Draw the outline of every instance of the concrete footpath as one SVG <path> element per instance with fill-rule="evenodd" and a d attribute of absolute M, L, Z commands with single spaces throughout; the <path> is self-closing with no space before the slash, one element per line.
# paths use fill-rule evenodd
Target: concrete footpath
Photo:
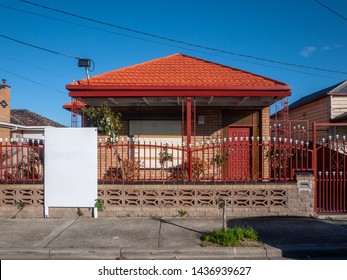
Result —
<path fill-rule="evenodd" d="M 201 246 L 200 237 L 206 233 L 222 227 L 222 223 L 220 219 L 198 218 L 100 218 L 96 219 L 79 217 L 80 218 L 42 219 L 8 219 L 0 218 L 0 259 L 139 259 L 143 260 L 150 259 L 288 259 L 347 259 L 347 218 L 342 216 L 331 219 L 327 217 L 319 219 L 314 218 L 276 217 L 229 219 L 228 226 L 239 225 L 249 226 L 257 230 L 263 243 L 262 247 L 242 247 L 238 248 L 206 247 Z"/>

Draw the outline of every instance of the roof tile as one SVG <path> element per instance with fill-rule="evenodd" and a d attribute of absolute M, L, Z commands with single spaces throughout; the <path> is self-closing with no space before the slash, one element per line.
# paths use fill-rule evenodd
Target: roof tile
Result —
<path fill-rule="evenodd" d="M 181 54 L 176 54 L 153 60 L 139 64 L 108 72 L 92 77 L 88 80 L 84 79 L 77 82 L 81 85 L 105 85 L 128 86 L 219 86 L 281 86 L 285 85 L 284 83 L 261 76 L 231 67 L 215 63 L 185 55 Z"/>

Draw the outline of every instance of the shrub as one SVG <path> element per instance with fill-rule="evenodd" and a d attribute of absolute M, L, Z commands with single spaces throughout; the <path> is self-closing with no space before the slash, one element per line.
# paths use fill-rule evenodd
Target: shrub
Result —
<path fill-rule="evenodd" d="M 140 162 L 134 159 L 123 159 L 122 161 L 123 179 L 126 180 L 133 180 L 139 177 L 139 172 Z"/>
<path fill-rule="evenodd" d="M 125 180 L 133 180 L 139 177 L 139 171 L 141 164 L 141 163 L 135 159 L 130 159 L 126 158 L 122 160 L 121 159 L 120 167 L 109 167 L 103 176 L 104 180 L 120 180 L 118 179 Z"/>
<path fill-rule="evenodd" d="M 121 168 L 111 167 L 113 168 L 109 167 L 105 173 L 103 177 L 106 180 L 114 180 L 122 178 L 122 172 Z"/>
<path fill-rule="evenodd" d="M 166 147 L 165 146 L 159 154 L 159 162 L 161 165 L 163 169 L 165 164 L 165 163 L 170 162 L 172 162 L 173 158 L 172 153 L 170 153 L 168 152 L 168 148 Z"/>
<path fill-rule="evenodd" d="M 192 178 L 195 179 L 199 179 L 203 173 L 206 169 L 207 165 L 206 161 L 203 160 L 199 158 L 193 157 L 192 160 Z M 183 165 L 178 165 L 171 170 L 170 170 L 172 179 L 183 179 L 187 180 L 189 177 L 189 173 L 188 175 L 189 169 L 189 165 L 187 161 L 185 161 Z"/>

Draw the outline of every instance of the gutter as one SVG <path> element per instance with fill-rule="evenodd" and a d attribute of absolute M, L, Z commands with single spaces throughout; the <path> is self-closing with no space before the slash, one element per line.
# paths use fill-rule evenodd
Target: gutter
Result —
<path fill-rule="evenodd" d="M 28 131 L 37 130 L 44 130 L 46 126 L 26 126 L 10 123 L 4 122 L 0 122 L 0 127 L 3 127 L 10 128 L 11 131 L 24 130 Z M 48 127 L 50 127 L 49 125 Z"/>

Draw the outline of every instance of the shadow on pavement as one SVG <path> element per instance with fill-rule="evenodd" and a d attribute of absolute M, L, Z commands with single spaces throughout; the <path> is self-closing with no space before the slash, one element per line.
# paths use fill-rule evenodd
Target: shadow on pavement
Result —
<path fill-rule="evenodd" d="M 341 259 L 341 257 L 347 257 L 347 222 L 336 220 L 322 220 L 314 218 L 302 217 L 254 217 L 252 218 L 240 218 L 228 220 L 228 227 L 237 226 L 249 226 L 256 230 L 259 234 L 261 241 L 266 244 L 282 250 L 283 257 L 288 258 L 302 259 L 319 258 L 328 258 L 335 257 Z"/>
<path fill-rule="evenodd" d="M 157 218 L 153 218 L 153 220 L 158 221 L 162 223 L 168 224 L 182 229 L 197 233 L 201 235 L 201 236 L 207 233 L 208 232 L 204 232 L 196 230 L 195 230 L 191 228 L 185 227 L 187 226 L 180 225 L 177 223 L 175 223 L 169 220 L 170 219 Z"/>

